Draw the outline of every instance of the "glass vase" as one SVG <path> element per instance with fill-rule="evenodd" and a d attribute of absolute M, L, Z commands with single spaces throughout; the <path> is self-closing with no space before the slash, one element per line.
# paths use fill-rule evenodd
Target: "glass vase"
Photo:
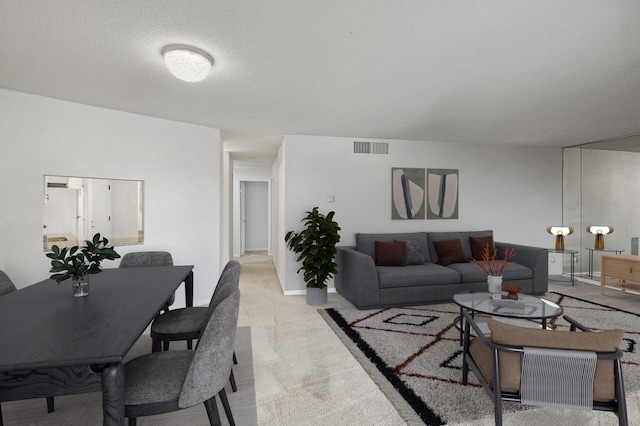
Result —
<path fill-rule="evenodd" d="M 84 297 L 89 295 L 89 277 L 90 276 L 86 275 L 77 280 L 72 280 L 72 293 L 73 297 Z"/>

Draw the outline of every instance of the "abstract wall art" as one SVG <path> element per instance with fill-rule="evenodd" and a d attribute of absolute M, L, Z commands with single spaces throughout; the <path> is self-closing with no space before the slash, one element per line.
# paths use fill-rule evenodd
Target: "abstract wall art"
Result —
<path fill-rule="evenodd" d="M 458 169 L 427 169 L 427 219 L 458 219 L 458 190 L 459 176 Z"/>
<path fill-rule="evenodd" d="M 415 219 L 425 219 L 426 203 L 425 174 L 425 169 L 411 168 L 392 168 L 392 219 L 404 220 Z"/>

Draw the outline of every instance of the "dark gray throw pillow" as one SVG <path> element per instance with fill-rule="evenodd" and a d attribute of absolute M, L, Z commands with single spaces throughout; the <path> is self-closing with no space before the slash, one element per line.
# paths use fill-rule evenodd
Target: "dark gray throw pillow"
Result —
<path fill-rule="evenodd" d="M 406 265 L 421 265 L 426 263 L 424 256 L 422 252 L 422 246 L 421 241 L 417 239 L 411 240 L 394 240 L 397 242 L 405 242 L 405 252 L 404 256 Z"/>

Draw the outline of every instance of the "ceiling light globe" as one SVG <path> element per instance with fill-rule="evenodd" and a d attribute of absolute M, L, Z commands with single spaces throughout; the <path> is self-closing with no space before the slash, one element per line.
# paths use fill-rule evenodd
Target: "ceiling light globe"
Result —
<path fill-rule="evenodd" d="M 203 80 L 208 74 L 211 68 L 213 61 L 207 54 L 194 48 L 183 47 L 177 48 L 164 48 L 163 54 L 167 68 L 178 79 L 189 82 L 195 82 Z"/>

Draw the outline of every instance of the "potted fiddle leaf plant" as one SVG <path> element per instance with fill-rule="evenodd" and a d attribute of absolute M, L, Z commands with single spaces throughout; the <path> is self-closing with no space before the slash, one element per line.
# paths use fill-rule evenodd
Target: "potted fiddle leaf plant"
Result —
<path fill-rule="evenodd" d="M 113 260 L 121 257 L 114 249 L 113 246 L 108 246 L 109 240 L 101 237 L 100 233 L 96 233 L 91 240 L 86 240 L 85 245 L 81 248 L 74 246 L 70 248 L 65 247 L 61 249 L 56 245 L 52 245 L 51 252 L 45 254 L 51 260 L 51 268 L 49 272 L 54 273 L 49 277 L 58 283 L 58 284 L 70 278 L 72 279 L 72 293 L 74 297 L 81 297 L 89 295 L 89 274 L 96 274 L 101 272 L 101 262 L 105 260 Z"/>
<path fill-rule="evenodd" d="M 297 272 L 303 271 L 304 280 L 307 288 L 306 297 L 307 303 L 314 306 L 325 304 L 327 300 L 327 287 L 326 282 L 337 273 L 337 265 L 334 260 L 337 252 L 336 246 L 340 239 L 338 223 L 333 220 L 335 212 L 331 211 L 326 215 L 319 213 L 318 207 L 314 207 L 311 211 L 307 211 L 302 221 L 304 228 L 301 232 L 288 231 L 284 238 L 288 248 L 298 255 L 296 260 L 303 263 Z"/>

